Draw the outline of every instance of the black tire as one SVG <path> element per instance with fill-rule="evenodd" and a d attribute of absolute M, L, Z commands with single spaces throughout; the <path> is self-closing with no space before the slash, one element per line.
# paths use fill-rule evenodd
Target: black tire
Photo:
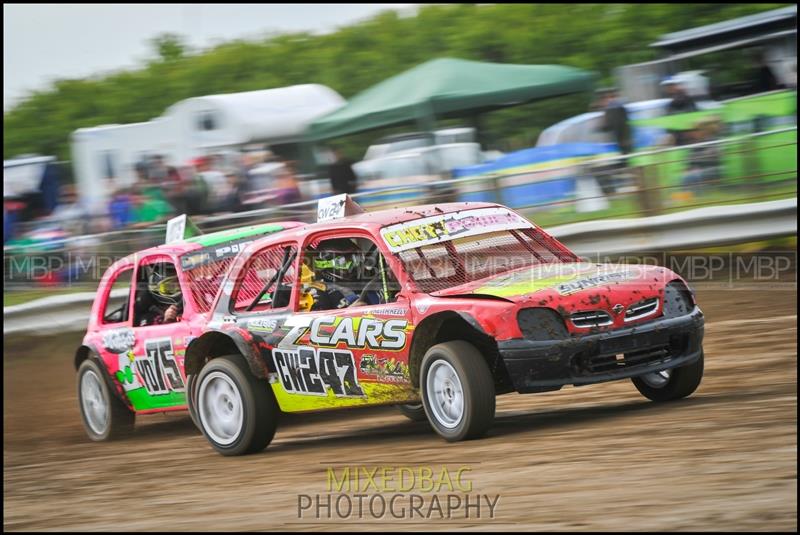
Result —
<path fill-rule="evenodd" d="M 276 431 L 279 409 L 270 386 L 266 380 L 260 380 L 253 376 L 244 358 L 240 355 L 228 355 L 212 359 L 204 366 L 197 379 L 195 405 L 201 430 L 214 449 L 226 457 L 260 452 L 270 443 Z M 214 379 L 219 379 L 240 397 L 234 401 L 241 406 L 241 423 L 228 442 L 225 437 L 216 436 L 206 418 L 213 418 L 210 396 L 204 399 L 207 393 L 205 389 Z"/>
<path fill-rule="evenodd" d="M 79 367 L 77 375 L 77 391 L 79 408 L 83 425 L 90 439 L 94 441 L 104 441 L 122 438 L 129 435 L 133 432 L 135 421 L 135 415 L 116 394 L 110 391 L 106 378 L 105 372 L 97 362 L 90 358 L 83 361 Z M 104 417 L 90 419 L 86 408 L 96 416 L 91 408 L 99 402 L 105 406 Z M 89 399 L 89 384 L 95 385 L 97 395 Z M 84 383 L 84 377 L 91 374 L 96 381 L 87 376 L 87 383 Z M 91 407 L 86 407 L 87 403 Z"/>
<path fill-rule="evenodd" d="M 197 374 L 192 374 L 187 376 L 186 385 L 186 393 L 187 407 L 192 421 L 199 431 L 202 431 L 196 408 L 196 398 Z"/>
<path fill-rule="evenodd" d="M 700 358 L 690 364 L 680 367 L 672 369 L 669 378 L 665 384 L 659 387 L 649 384 L 644 377 L 633 377 L 632 382 L 641 394 L 652 401 L 659 402 L 671 401 L 689 396 L 696 390 L 701 382 L 704 371 L 704 354 L 701 352 Z"/>
<path fill-rule="evenodd" d="M 427 421 L 427 416 L 423 404 L 419 403 L 420 404 L 408 404 L 397 406 L 402 414 L 411 420 L 416 422 Z"/>
<path fill-rule="evenodd" d="M 436 432 L 448 441 L 452 442 L 480 437 L 486 434 L 494 420 L 496 401 L 493 377 L 483 356 L 472 344 L 464 341 L 452 341 L 432 346 L 422 359 L 420 388 L 425 412 L 429 421 Z M 440 362 L 446 363 L 454 372 L 460 384 L 463 400 L 459 419 L 447 426 L 436 413 L 437 409 L 432 408 L 431 395 L 438 395 L 429 391 L 428 385 L 429 373 L 435 365 L 448 371 L 447 366 L 441 366 Z"/>

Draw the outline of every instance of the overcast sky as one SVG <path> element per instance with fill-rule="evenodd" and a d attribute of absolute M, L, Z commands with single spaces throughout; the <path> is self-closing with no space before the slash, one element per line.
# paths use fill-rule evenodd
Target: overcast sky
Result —
<path fill-rule="evenodd" d="M 383 10 L 392 9 L 413 13 L 413 4 L 321 4 L 317 5 L 275 4 L 266 5 L 234 4 L 193 5 L 181 4 L 93 5 L 47 5 L 3 4 L 4 110 L 30 90 L 45 88 L 52 79 L 89 76 L 93 74 L 135 67 L 153 54 L 147 40 L 163 32 L 181 33 L 193 48 L 205 48 L 222 41 L 245 37 L 258 37 L 268 32 L 287 32 L 304 30 L 326 32 L 369 17 Z"/>

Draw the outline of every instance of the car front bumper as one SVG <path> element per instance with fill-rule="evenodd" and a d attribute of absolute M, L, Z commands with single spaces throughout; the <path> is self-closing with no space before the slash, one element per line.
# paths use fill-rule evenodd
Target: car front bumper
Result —
<path fill-rule="evenodd" d="M 661 370 L 687 365 L 697 360 L 701 356 L 704 330 L 704 318 L 701 310 L 696 306 L 693 311 L 685 316 L 659 319 L 635 326 L 596 334 L 577 336 L 561 340 L 534 341 L 523 339 L 515 339 L 498 342 L 498 348 L 516 391 L 526 393 L 556 390 L 567 384 L 581 385 L 623 379 Z"/>

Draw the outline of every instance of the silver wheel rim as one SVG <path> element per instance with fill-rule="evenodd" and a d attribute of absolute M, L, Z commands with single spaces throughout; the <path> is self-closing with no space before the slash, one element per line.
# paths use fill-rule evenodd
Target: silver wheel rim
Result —
<path fill-rule="evenodd" d="M 663 370 L 655 372 L 649 373 L 641 376 L 641 379 L 649 386 L 653 388 L 663 388 L 669 381 L 671 377 L 671 370 Z"/>
<path fill-rule="evenodd" d="M 105 434 L 108 424 L 108 404 L 103 392 L 99 377 L 94 371 L 89 370 L 82 375 L 81 380 L 81 402 L 86 421 L 93 432 L 99 435 Z"/>
<path fill-rule="evenodd" d="M 237 439 L 241 432 L 243 423 L 243 405 L 241 396 L 235 384 L 230 377 L 221 372 L 215 371 L 206 376 L 201 384 L 197 398 L 201 425 L 208 435 L 217 443 L 223 445 L 229 445 Z"/>
<path fill-rule="evenodd" d="M 422 408 L 423 406 L 422 402 L 417 404 L 406 404 L 403 406 L 409 410 L 417 410 Z"/>
<path fill-rule="evenodd" d="M 426 386 L 428 402 L 435 419 L 444 427 L 450 429 L 454 428 L 462 421 L 464 410 L 464 398 L 463 389 L 459 378 L 454 368 L 447 362 L 443 360 L 437 360 L 430 367 L 427 374 Z"/>

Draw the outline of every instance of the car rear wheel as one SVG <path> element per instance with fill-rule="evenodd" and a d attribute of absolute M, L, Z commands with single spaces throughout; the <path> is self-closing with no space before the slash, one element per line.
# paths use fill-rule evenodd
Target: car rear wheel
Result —
<path fill-rule="evenodd" d="M 276 429 L 279 410 L 271 389 L 267 381 L 258 379 L 252 375 L 244 358 L 239 355 L 228 355 L 213 359 L 204 366 L 197 379 L 196 394 L 196 411 L 201 430 L 214 449 L 223 455 L 230 456 L 247 454 L 261 451 L 271 442 Z"/>
<path fill-rule="evenodd" d="M 689 396 L 697 389 L 702 379 L 704 371 L 704 356 L 702 352 L 700 358 L 690 364 L 681 367 L 655 372 L 632 378 L 633 383 L 642 395 L 653 401 L 660 402 L 675 400 Z"/>
<path fill-rule="evenodd" d="M 94 441 L 101 441 L 110 440 L 128 435 L 133 431 L 135 420 L 135 414 L 119 399 L 110 391 L 106 382 L 103 371 L 98 363 L 91 359 L 86 359 L 81 364 L 78 371 L 78 394 L 79 406 L 83 424 L 89 438 Z"/>
<path fill-rule="evenodd" d="M 485 360 L 479 351 L 470 343 L 463 341 L 452 341 L 432 346 L 423 357 L 421 369 L 421 388 L 424 409 L 429 421 L 436 432 L 448 441 L 456 441 L 483 436 L 492 425 L 495 412 L 495 394 L 493 378 Z"/>
<path fill-rule="evenodd" d="M 400 405 L 399 409 L 402 414 L 408 418 L 413 421 L 419 422 L 427 420 L 427 415 L 426 415 L 424 407 L 422 403 L 416 404 L 410 404 Z"/>

